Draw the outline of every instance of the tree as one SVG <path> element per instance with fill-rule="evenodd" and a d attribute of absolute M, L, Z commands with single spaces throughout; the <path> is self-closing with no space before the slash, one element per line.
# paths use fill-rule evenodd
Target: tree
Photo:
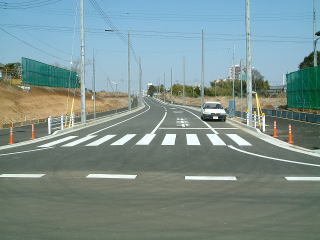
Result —
<path fill-rule="evenodd" d="M 157 91 L 155 87 L 156 86 L 150 85 L 148 90 L 147 93 L 149 95 L 152 97 L 153 97 L 154 93 Z"/>
<path fill-rule="evenodd" d="M 11 76 L 13 78 L 18 78 L 20 77 L 21 69 L 21 63 L 19 62 L 15 62 L 13 63 L 9 63 L 5 65 L 6 73 L 7 76 Z"/>
<path fill-rule="evenodd" d="M 303 61 L 299 64 L 299 69 L 301 70 L 305 68 L 312 67 L 314 66 L 314 52 L 312 52 L 307 56 L 305 57 Z M 319 64 L 320 60 L 320 53 L 318 50 L 317 52 L 317 61 Z"/>

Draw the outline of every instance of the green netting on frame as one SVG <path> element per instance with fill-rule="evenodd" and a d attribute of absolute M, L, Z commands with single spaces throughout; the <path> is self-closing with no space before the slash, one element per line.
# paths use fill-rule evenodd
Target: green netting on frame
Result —
<path fill-rule="evenodd" d="M 320 110 L 320 66 L 316 67 L 312 67 L 290 73 L 286 75 L 287 83 L 287 103 L 289 108 L 294 108 L 309 109 Z"/>
<path fill-rule="evenodd" d="M 22 58 L 22 82 L 25 84 L 53 87 L 70 88 L 78 88 L 80 84 L 79 85 L 79 80 L 76 72 L 68 70 L 58 67 L 46 64 L 41 62 L 26 58 Z"/>

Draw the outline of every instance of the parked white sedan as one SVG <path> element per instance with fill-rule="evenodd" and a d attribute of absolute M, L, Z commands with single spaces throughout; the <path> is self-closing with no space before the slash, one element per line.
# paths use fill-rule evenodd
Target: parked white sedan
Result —
<path fill-rule="evenodd" d="M 226 112 L 221 103 L 219 102 L 205 102 L 201 107 L 201 119 L 204 120 L 217 120 L 226 121 Z"/>

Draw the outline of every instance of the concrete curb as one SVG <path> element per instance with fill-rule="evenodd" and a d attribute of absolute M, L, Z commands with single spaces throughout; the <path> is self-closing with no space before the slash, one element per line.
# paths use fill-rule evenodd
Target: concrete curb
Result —
<path fill-rule="evenodd" d="M 93 120 L 93 119 L 90 120 L 84 124 L 78 123 L 80 124 L 76 124 L 73 128 L 69 128 L 61 130 L 56 131 L 51 135 L 46 136 L 42 137 L 32 140 L 21 142 L 10 145 L 0 146 L 0 151 L 3 150 L 27 145 L 32 144 L 46 140 L 47 140 L 58 137 L 58 136 L 62 136 L 66 134 L 78 131 L 82 129 L 94 126 L 103 123 L 122 117 L 141 110 L 145 107 L 144 103 L 141 107 L 137 107 L 137 108 L 130 111 L 127 110 L 120 113 L 116 113 Z"/>

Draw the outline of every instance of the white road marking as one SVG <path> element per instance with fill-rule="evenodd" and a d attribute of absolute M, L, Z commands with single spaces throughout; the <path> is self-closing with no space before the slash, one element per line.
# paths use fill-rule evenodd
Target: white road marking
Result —
<path fill-rule="evenodd" d="M 206 134 L 209 139 L 213 145 L 218 146 L 223 146 L 227 145 L 225 143 L 218 135 L 214 134 Z"/>
<path fill-rule="evenodd" d="M 210 128 L 158 128 L 161 130 L 210 130 Z"/>
<path fill-rule="evenodd" d="M 103 128 L 88 135 L 92 135 L 100 132 L 113 127 L 125 122 L 126 122 L 143 114 L 150 110 L 150 106 L 144 101 L 145 103 L 148 107 L 148 109 L 134 116 L 124 120 L 116 123 L 112 125 L 105 128 Z"/>
<path fill-rule="evenodd" d="M 320 181 L 320 177 L 286 177 L 284 178 L 288 181 Z"/>
<path fill-rule="evenodd" d="M 45 148 L 37 149 L 22 151 L 18 152 L 14 152 L 2 154 L 0 154 L 0 158 L 1 156 L 14 155 L 24 153 L 26 153 L 40 151 L 48 149 L 50 149 L 53 147 L 49 147 Z"/>
<path fill-rule="evenodd" d="M 63 138 L 49 143 L 39 146 L 40 147 L 46 148 L 47 147 L 51 147 L 63 142 L 65 142 L 77 137 L 78 136 L 70 136 Z"/>
<path fill-rule="evenodd" d="M 84 142 L 85 142 L 97 136 L 95 135 L 88 135 L 88 136 L 81 138 L 77 140 L 71 142 L 64 145 L 61 146 L 63 147 L 72 147 Z"/>
<path fill-rule="evenodd" d="M 161 145 L 175 145 L 176 135 L 177 134 L 166 134 L 163 140 Z"/>
<path fill-rule="evenodd" d="M 135 138 L 136 134 L 128 134 L 126 135 L 115 142 L 110 145 L 123 145 L 133 138 L 134 136 Z"/>
<path fill-rule="evenodd" d="M 228 145 L 228 147 L 239 152 L 241 152 L 250 155 L 262 158 L 271 159 L 271 160 L 283 162 L 295 164 L 308 166 L 319 167 L 320 167 L 320 165 L 319 164 L 315 164 L 300 162 L 294 161 L 283 159 L 271 157 L 263 155 L 261 155 L 254 153 L 242 150 L 243 149 L 239 149 L 231 145 Z"/>
<path fill-rule="evenodd" d="M 107 135 L 101 138 L 86 145 L 87 146 L 98 146 L 103 143 L 111 139 L 117 135 Z"/>
<path fill-rule="evenodd" d="M 197 118 L 209 128 L 213 133 L 218 134 L 220 134 L 206 122 L 201 120 L 200 117 L 188 110 L 182 108 L 178 108 L 183 110 L 187 112 L 188 112 L 193 115 Z"/>
<path fill-rule="evenodd" d="M 154 134 L 158 129 L 165 119 L 167 114 L 167 111 L 165 107 L 162 107 L 165 109 L 165 113 L 163 117 L 158 124 L 152 131 L 151 134 Z"/>
<path fill-rule="evenodd" d="M 46 175 L 44 174 L 0 174 L 0 178 L 40 178 Z"/>
<path fill-rule="evenodd" d="M 240 146 L 251 146 L 251 144 L 236 134 L 226 134 L 229 138 L 233 140 L 234 142 Z"/>
<path fill-rule="evenodd" d="M 198 138 L 196 134 L 186 134 L 187 144 L 188 145 L 200 145 L 199 139 Z"/>
<path fill-rule="evenodd" d="M 136 143 L 136 145 L 149 145 L 153 139 L 156 135 L 157 134 L 146 134 L 145 136 Z"/>
<path fill-rule="evenodd" d="M 185 176 L 185 180 L 189 180 L 204 181 L 237 181 L 237 178 L 233 176 Z"/>
<path fill-rule="evenodd" d="M 136 175 L 129 175 L 113 174 L 90 174 L 85 177 L 87 178 L 104 179 L 131 179 L 131 180 L 136 178 L 138 176 Z"/>

